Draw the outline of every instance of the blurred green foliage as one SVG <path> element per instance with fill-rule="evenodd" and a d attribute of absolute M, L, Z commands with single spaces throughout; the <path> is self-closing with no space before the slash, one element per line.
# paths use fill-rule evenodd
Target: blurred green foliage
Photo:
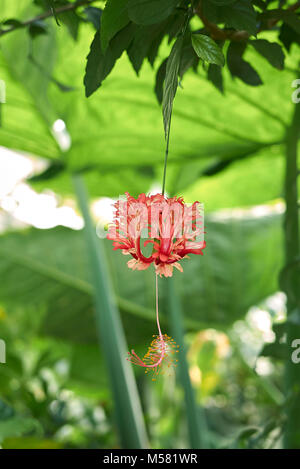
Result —
<path fill-rule="evenodd" d="M 299 51 L 296 47 L 299 16 L 294 12 L 279 18 L 279 26 L 258 36 L 260 40 L 278 41 L 279 33 L 285 52 L 252 38 L 242 55 L 224 45 L 223 50 L 231 60 L 216 80 L 217 69 L 200 62 L 187 42 L 182 45 L 188 62 L 179 64 L 180 81 L 174 105 L 166 192 L 184 196 L 187 201 L 199 200 L 205 202 L 207 247 L 203 258 L 184 261 L 184 274 L 175 273 L 175 287 L 182 306 L 189 374 L 208 445 L 214 448 L 261 448 L 282 447 L 282 437 L 285 426 L 283 368 L 282 357 L 277 346 L 284 333 L 285 308 L 283 299 L 273 307 L 265 299 L 279 290 L 277 278 L 284 261 L 282 205 L 286 130 L 292 119 L 291 83 L 296 77 Z M 156 26 L 157 2 L 149 2 L 155 27 L 149 23 L 137 0 L 130 0 L 128 11 L 122 7 L 117 18 L 109 0 L 103 18 L 101 41 L 98 31 L 104 2 L 96 1 L 65 13 L 56 13 L 60 28 L 52 18 L 40 19 L 23 28 L 16 20 L 27 20 L 48 10 L 47 2 L 40 0 L 2 0 L 0 38 L 0 78 L 6 82 L 6 104 L 1 106 L 0 146 L 27 153 L 33 160 L 43 158 L 47 169 L 35 173 L 28 182 L 39 192 L 50 189 L 62 197 L 74 197 L 71 174 L 81 172 L 92 197 L 106 196 L 115 197 L 127 191 L 133 195 L 150 190 L 161 181 L 164 145 L 162 114 L 154 92 L 162 98 L 159 76 L 152 78 L 170 52 L 177 30 L 182 27 L 182 17 L 174 13 L 176 2 L 166 0 L 165 20 L 171 15 L 175 33 L 166 22 L 161 30 Z M 0 239 L 0 335 L 7 343 L 7 363 L 0 368 L 0 445 L 4 448 L 110 448 L 119 446 L 113 412 L 114 405 L 103 355 L 99 353 L 94 320 L 93 281 L 86 256 L 82 232 L 58 227 L 46 230 L 31 228 L 2 232 Z M 128 343 L 143 353 L 154 331 L 154 272 L 129 272 L 123 255 L 111 251 L 111 244 L 104 241 L 110 275 Z M 184 448 L 190 446 L 183 391 L 177 375 L 163 376 L 155 383 L 135 369 L 151 448 Z M 235 1 L 226 7 L 207 0 L 203 5 L 209 20 L 251 33 L 256 29 L 255 10 L 264 26 L 276 2 Z M 85 59 L 96 38 L 92 67 L 92 83 L 101 88 L 86 100 L 84 93 Z M 139 25 L 125 31 L 132 38 L 126 53 L 115 64 L 107 54 L 119 54 L 117 36 L 131 19 Z M 160 281 L 160 300 L 163 324 L 171 328 L 166 282 Z M 53 123 L 64 121 L 71 144 L 61 147 Z M 195 32 L 204 25 L 196 15 L 190 22 Z M 249 76 L 258 81 L 257 72 L 264 85 L 248 87 Z M 240 16 L 237 10 L 243 2 L 248 14 Z M 16 29 L 1 38 L 1 32 L 10 26 Z M 113 74 L 102 80 L 113 64 Z M 57 9 L 69 3 L 53 2 Z M 255 310 L 263 321 L 255 323 Z M 240 69 L 235 69 L 233 58 L 238 61 Z"/>

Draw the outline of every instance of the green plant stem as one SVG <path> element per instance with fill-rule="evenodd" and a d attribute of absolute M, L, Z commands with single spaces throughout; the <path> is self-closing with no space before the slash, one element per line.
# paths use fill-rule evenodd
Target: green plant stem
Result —
<path fill-rule="evenodd" d="M 122 448 L 147 448 L 148 444 L 140 402 L 134 377 L 131 367 L 126 360 L 127 348 L 123 330 L 111 284 L 103 246 L 103 240 L 97 238 L 96 231 L 89 212 L 88 198 L 82 176 L 77 174 L 72 177 L 78 201 L 84 220 L 87 251 L 89 262 L 91 278 L 93 283 L 96 314 L 96 326 L 101 346 L 105 359 L 107 367 L 115 409 L 116 420 Z"/>
<path fill-rule="evenodd" d="M 188 366 L 184 342 L 184 332 L 181 307 L 179 299 L 176 292 L 175 279 L 172 277 L 167 280 L 169 317 L 172 330 L 172 335 L 179 346 L 178 361 L 179 373 L 180 381 L 184 391 L 187 421 L 190 445 L 192 449 L 197 449 L 208 448 L 207 435 L 207 430 L 205 418 L 203 410 L 196 402 L 195 395 L 190 379 Z"/>
<path fill-rule="evenodd" d="M 300 136 L 300 105 L 296 103 L 291 124 L 287 131 L 286 146 L 285 196 L 286 204 L 285 220 L 284 224 L 285 244 L 285 252 L 286 268 L 285 275 L 288 276 L 285 285 L 285 292 L 287 296 L 287 300 L 288 322 L 291 314 L 297 311 L 300 319 L 300 312 L 299 263 L 296 261 L 300 254 L 299 239 L 299 213 L 297 183 L 298 169 L 297 165 L 298 147 L 298 140 Z M 296 449 L 300 449 L 300 366 L 292 362 L 291 357 L 289 357 L 286 363 L 286 405 L 287 419 L 285 431 L 284 443 L 286 448 Z M 287 338 L 288 346 L 291 346 L 292 340 L 300 338 L 300 326 L 288 323 L 288 329 Z"/>

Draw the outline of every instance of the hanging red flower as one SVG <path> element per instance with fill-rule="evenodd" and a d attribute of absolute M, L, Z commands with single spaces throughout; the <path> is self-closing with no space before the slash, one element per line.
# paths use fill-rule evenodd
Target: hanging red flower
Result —
<path fill-rule="evenodd" d="M 185 204 L 182 197 L 168 198 L 161 194 L 147 196 L 143 193 L 136 199 L 126 192 L 126 200 L 118 200 L 114 205 L 116 210 L 113 223 L 109 227 L 107 238 L 113 241 L 114 250 L 121 249 L 123 254 L 133 256 L 127 263 L 128 267 L 134 270 L 144 270 L 154 263 L 156 273 L 161 276 L 170 277 L 173 273 L 173 267 L 183 271 L 180 261 L 190 254 L 202 254 L 206 244 L 203 238 L 203 220 L 201 214 L 201 206 L 198 201 L 190 205 Z M 145 249 L 147 245 L 152 244 L 152 253 L 148 256 L 144 255 L 141 248 L 141 239 L 146 239 L 143 244 Z"/>
<path fill-rule="evenodd" d="M 180 262 L 190 254 L 202 254 L 205 247 L 202 212 L 199 202 L 195 202 L 190 206 L 184 203 L 183 197 L 168 198 L 161 194 L 147 196 L 143 193 L 136 199 L 126 192 L 126 199 L 119 199 L 114 205 L 115 209 L 114 220 L 109 227 L 107 238 L 113 241 L 113 250 L 121 249 L 124 255 L 131 255 L 132 259 L 127 262 L 128 267 L 134 270 L 146 270 L 152 263 L 155 267 L 156 295 L 156 318 L 158 333 L 152 341 L 144 357 L 140 358 L 132 349 L 127 358 L 131 363 L 143 367 L 146 373 L 152 371 L 155 377 L 160 371 L 164 362 L 167 366 L 176 365 L 175 352 L 178 352 L 178 347 L 172 338 L 165 334 L 162 334 L 159 321 L 158 296 L 158 276 L 172 277 L 174 267 L 183 272 Z M 143 249 L 152 247 L 152 251 L 147 255 L 141 251 L 141 239 L 146 239 L 143 243 Z"/>

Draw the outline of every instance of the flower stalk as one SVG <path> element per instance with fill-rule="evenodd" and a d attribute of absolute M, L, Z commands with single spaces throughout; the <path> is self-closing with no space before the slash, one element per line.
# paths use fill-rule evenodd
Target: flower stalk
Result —
<path fill-rule="evenodd" d="M 177 359 L 174 359 L 174 354 L 179 351 L 175 349 L 179 348 L 178 347 L 173 339 L 166 334 L 162 334 L 159 319 L 158 292 L 158 274 L 155 274 L 156 303 L 156 319 L 158 331 L 158 335 L 155 336 L 142 360 L 132 349 L 128 354 L 127 360 L 134 364 L 145 368 L 145 373 L 148 373 L 149 370 L 153 371 L 154 376 L 153 379 L 154 381 L 161 370 L 163 362 L 169 367 L 176 366 Z"/>

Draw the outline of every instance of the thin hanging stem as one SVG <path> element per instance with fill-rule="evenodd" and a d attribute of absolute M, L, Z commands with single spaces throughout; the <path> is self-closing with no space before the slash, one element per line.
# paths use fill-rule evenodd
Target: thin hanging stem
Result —
<path fill-rule="evenodd" d="M 162 335 L 159 321 L 159 317 L 158 302 L 158 274 L 155 274 L 156 280 L 155 286 L 156 290 L 156 317 L 157 325 L 159 333 L 160 339 L 162 339 Z"/>
<path fill-rule="evenodd" d="M 161 364 L 166 354 L 166 344 L 164 338 L 161 331 L 159 319 L 158 296 L 158 276 L 159 275 L 155 274 L 156 278 L 155 284 L 156 296 L 156 318 L 159 335 L 159 339 L 154 342 L 156 342 L 155 349 L 153 355 L 156 360 L 154 363 L 147 363 L 147 361 L 143 360 L 137 355 L 132 348 L 131 353 L 128 352 L 128 360 L 133 363 L 142 367 L 147 368 L 152 368 L 156 370 Z"/>

